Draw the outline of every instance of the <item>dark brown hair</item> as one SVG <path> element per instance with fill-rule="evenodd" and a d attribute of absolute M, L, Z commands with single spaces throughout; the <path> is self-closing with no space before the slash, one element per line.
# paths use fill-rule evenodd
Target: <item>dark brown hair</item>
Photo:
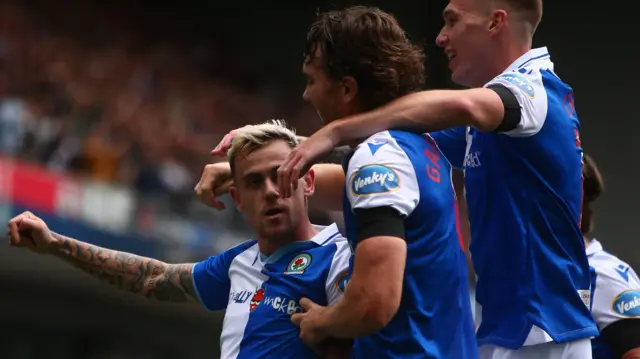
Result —
<path fill-rule="evenodd" d="M 543 9 L 542 0 L 501 0 L 502 3 L 519 15 L 519 18 L 525 21 L 531 28 L 532 32 L 534 32 L 540 22 L 542 17 L 542 13 Z"/>
<path fill-rule="evenodd" d="M 318 47 L 322 51 L 324 64 L 327 76 L 333 80 L 340 80 L 348 75 L 357 81 L 361 104 L 367 111 L 404 95 L 421 90 L 425 79 L 424 54 L 421 48 L 411 43 L 393 15 L 372 7 L 355 6 L 342 10 L 321 13 L 308 31 L 305 55 L 309 59 L 313 58 Z"/>
<path fill-rule="evenodd" d="M 604 182 L 595 162 L 589 155 L 585 154 L 583 156 L 583 166 L 582 170 L 583 174 L 583 197 L 581 229 L 583 234 L 585 235 L 591 232 L 593 228 L 593 221 L 594 214 L 591 205 L 597 200 L 604 190 Z"/>

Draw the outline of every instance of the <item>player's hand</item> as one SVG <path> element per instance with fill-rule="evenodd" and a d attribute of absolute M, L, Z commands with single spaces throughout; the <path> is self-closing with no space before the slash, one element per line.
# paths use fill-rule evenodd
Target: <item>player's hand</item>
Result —
<path fill-rule="evenodd" d="M 319 344 L 329 337 L 325 332 L 323 326 L 323 320 L 328 307 L 321 306 L 313 302 L 307 298 L 302 298 L 299 304 L 304 309 L 304 313 L 299 313 L 293 314 L 291 320 L 300 330 L 300 338 L 306 343 L 313 348 L 317 348 L 321 347 Z"/>
<path fill-rule="evenodd" d="M 283 164 L 278 168 L 277 175 L 278 184 L 282 198 L 287 198 L 291 196 L 293 190 L 297 189 L 299 179 L 308 172 L 312 165 L 322 158 L 328 155 L 338 145 L 338 138 L 334 132 L 333 127 L 329 124 L 318 131 L 310 137 L 305 140 L 293 150 Z"/>
<path fill-rule="evenodd" d="M 238 128 L 233 130 L 226 134 L 220 142 L 211 152 L 212 156 L 224 157 L 231 146 L 234 139 L 237 133 L 242 128 Z M 251 125 L 249 125 L 243 127 L 247 127 Z"/>
<path fill-rule="evenodd" d="M 46 253 L 58 242 L 52 235 L 48 227 L 44 221 L 32 213 L 27 211 L 15 217 L 8 222 L 8 232 L 9 242 L 11 246 L 26 248 L 39 253 Z"/>
<path fill-rule="evenodd" d="M 225 209 L 226 205 L 217 198 L 220 196 L 226 194 L 233 183 L 230 166 L 228 162 L 220 162 L 222 163 L 209 164 L 205 166 L 199 183 L 195 186 L 194 190 L 200 201 L 209 206 L 219 210 Z"/>

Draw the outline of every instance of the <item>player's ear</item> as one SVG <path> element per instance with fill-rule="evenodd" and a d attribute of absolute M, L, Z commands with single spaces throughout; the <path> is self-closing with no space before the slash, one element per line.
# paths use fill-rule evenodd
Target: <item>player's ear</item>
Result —
<path fill-rule="evenodd" d="M 304 181 L 304 194 L 307 198 L 308 197 L 313 195 L 315 191 L 315 173 L 313 169 L 311 169 L 303 176 L 302 180 Z"/>
<path fill-rule="evenodd" d="M 357 82 L 354 77 L 350 76 L 346 76 L 342 79 L 343 89 L 343 103 L 349 103 L 354 101 L 357 95 L 358 91 L 358 86 Z"/>
<path fill-rule="evenodd" d="M 488 26 L 488 30 L 493 33 L 494 33 L 500 30 L 505 24 L 507 20 L 508 14 L 505 10 L 496 10 L 491 13 L 490 21 Z"/>
<path fill-rule="evenodd" d="M 235 185 L 231 185 L 229 188 L 229 193 L 237 207 L 239 211 L 242 211 L 242 202 L 240 197 L 238 193 L 237 187 Z"/>

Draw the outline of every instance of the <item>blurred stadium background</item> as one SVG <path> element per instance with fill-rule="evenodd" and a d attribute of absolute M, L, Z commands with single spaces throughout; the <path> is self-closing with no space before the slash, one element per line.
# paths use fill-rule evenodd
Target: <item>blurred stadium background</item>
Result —
<path fill-rule="evenodd" d="M 192 192 L 212 147 L 230 129 L 276 117 L 284 118 L 302 134 L 309 134 L 321 126 L 313 110 L 300 99 L 304 83 L 300 70 L 306 30 L 316 12 L 356 4 L 352 1 L 244 3 L 187 0 L 162 2 L 57 0 L 21 1 L 0 0 L 0 219 L 4 222 L 27 208 L 44 217 L 53 229 L 92 243 L 174 262 L 199 261 L 251 236 L 235 209 L 217 213 L 196 202 Z M 217 358 L 221 314 L 203 310 L 150 303 L 101 285 L 91 278 L 58 261 L 0 245 L 0 358 Z M 576 0 L 545 2 L 545 16 L 535 43 L 548 46 L 561 76 L 574 87 L 579 115 L 583 124 L 583 146 L 599 163 L 609 189 L 597 206 L 597 235 L 609 250 L 640 268 L 636 224 L 640 217 L 638 193 L 640 153 L 635 140 L 640 129 L 634 98 L 640 78 L 637 69 L 640 59 L 633 15 L 619 3 L 601 3 L 591 6 Z M 394 12 L 413 40 L 424 44 L 428 54 L 429 88 L 451 88 L 445 58 L 433 43 L 441 25 L 440 14 L 447 1 L 428 0 L 417 2 L 380 1 L 363 3 Z M 316 222 L 327 221 L 314 213 Z"/>

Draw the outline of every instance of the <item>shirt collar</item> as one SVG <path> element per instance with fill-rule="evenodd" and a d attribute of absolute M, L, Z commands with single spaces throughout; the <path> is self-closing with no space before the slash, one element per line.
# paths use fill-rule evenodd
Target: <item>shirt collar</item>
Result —
<path fill-rule="evenodd" d="M 299 241 L 290 243 L 280 248 L 270 255 L 266 255 L 259 251 L 254 259 L 254 263 L 258 260 L 263 263 L 273 263 L 288 253 L 301 248 L 308 248 L 310 241 L 315 243 L 319 246 L 322 246 L 328 243 L 333 239 L 340 234 L 339 230 L 336 223 L 334 223 L 328 226 L 312 225 L 319 232 L 308 241 Z"/>
<path fill-rule="evenodd" d="M 542 47 L 538 48 L 532 49 L 521 56 L 508 67 L 506 71 L 516 71 L 521 68 L 525 67 L 533 62 L 542 61 L 550 61 L 550 56 L 548 51 L 546 47 Z"/>
<path fill-rule="evenodd" d="M 587 256 L 590 256 L 599 252 L 603 251 L 603 248 L 601 243 L 594 238 L 588 244 L 586 251 Z"/>

